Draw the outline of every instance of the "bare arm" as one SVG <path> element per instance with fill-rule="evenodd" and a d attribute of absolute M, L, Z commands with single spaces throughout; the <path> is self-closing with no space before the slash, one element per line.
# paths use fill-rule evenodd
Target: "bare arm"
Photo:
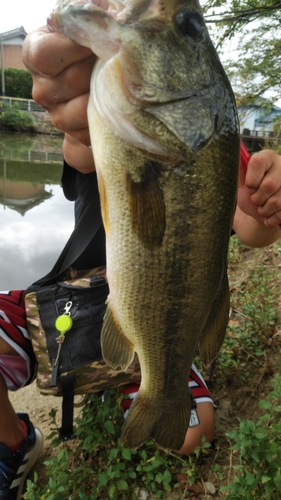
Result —
<path fill-rule="evenodd" d="M 240 174 L 237 203 L 237 207 L 233 223 L 233 227 L 240 241 L 248 246 L 257 247 L 263 247 L 271 244 L 278 240 L 281 236 L 281 231 L 280 227 L 281 221 L 281 156 L 270 150 L 264 150 L 251 157 L 248 167 L 247 172 L 240 168 Z"/>

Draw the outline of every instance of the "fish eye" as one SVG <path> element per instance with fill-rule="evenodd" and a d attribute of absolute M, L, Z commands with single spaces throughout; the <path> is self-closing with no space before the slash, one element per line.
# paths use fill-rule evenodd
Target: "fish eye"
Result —
<path fill-rule="evenodd" d="M 194 38 L 201 34 L 204 28 L 204 21 L 202 16 L 198 12 L 193 9 L 187 8 L 179 10 L 176 16 L 176 21 L 178 26 L 180 30 L 183 34 L 188 36 Z"/>

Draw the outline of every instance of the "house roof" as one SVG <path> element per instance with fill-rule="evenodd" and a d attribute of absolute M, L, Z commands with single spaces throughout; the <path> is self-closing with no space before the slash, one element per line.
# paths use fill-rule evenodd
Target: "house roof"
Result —
<path fill-rule="evenodd" d="M 15 40 L 21 39 L 23 41 L 27 35 L 27 33 L 22 25 L 21 27 L 8 31 L 1 33 L 0 35 L 2 35 L 3 45 L 7 45 L 11 44 L 12 41 Z"/>
<path fill-rule="evenodd" d="M 45 196 L 40 197 L 36 198 L 26 199 L 21 204 L 18 200 L 10 198 L 0 196 L 0 205 L 3 205 L 4 208 L 8 207 L 13 210 L 14 210 L 24 216 L 27 211 L 35 207 L 36 206 L 38 206 L 47 199 L 54 195 L 49 192 L 45 192 Z"/>
<path fill-rule="evenodd" d="M 241 104 L 243 105 L 238 106 L 238 108 L 243 109 L 249 109 L 264 108 L 269 102 L 269 100 L 261 96 L 259 96 L 254 102 L 246 104 Z M 271 104 L 271 112 L 275 112 L 279 114 L 281 112 L 281 108 L 278 106 L 274 104 Z"/>

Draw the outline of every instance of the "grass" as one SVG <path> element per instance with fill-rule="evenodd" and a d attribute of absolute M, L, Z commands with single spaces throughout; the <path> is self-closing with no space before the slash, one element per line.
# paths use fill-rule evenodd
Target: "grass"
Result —
<path fill-rule="evenodd" d="M 59 494 L 60 500 L 89 499 L 93 500 L 102 499 L 118 500 L 123 499 L 137 499 L 140 491 L 146 491 L 158 498 L 165 498 L 172 490 L 178 492 L 178 498 L 182 497 L 182 490 L 195 483 L 197 476 L 197 467 L 202 455 L 208 453 L 209 444 L 205 442 L 192 458 L 185 458 L 156 449 L 153 443 L 149 442 L 136 451 L 121 446 L 119 436 L 123 421 L 123 417 L 117 403 L 118 394 L 114 389 L 106 393 L 106 398 L 96 395 L 92 395 L 83 409 L 81 417 L 77 421 L 76 440 L 69 442 L 59 443 L 57 436 L 57 428 L 55 411 L 50 413 L 53 430 L 49 437 L 56 451 L 53 457 L 45 462 L 47 470 L 48 481 L 42 488 L 39 484 L 38 478 L 36 474 L 33 482 L 28 480 L 28 488 L 24 498 L 30 500 L 57 500 Z"/>

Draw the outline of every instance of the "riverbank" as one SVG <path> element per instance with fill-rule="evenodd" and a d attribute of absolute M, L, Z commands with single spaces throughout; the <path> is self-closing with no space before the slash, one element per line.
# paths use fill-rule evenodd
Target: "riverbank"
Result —
<path fill-rule="evenodd" d="M 50 119 L 49 115 L 47 111 L 43 112 L 32 112 L 30 113 L 34 118 L 36 122 L 36 128 L 35 133 L 42 134 L 46 134 L 58 136 L 63 136 L 64 134 L 56 128 L 53 125 Z"/>

